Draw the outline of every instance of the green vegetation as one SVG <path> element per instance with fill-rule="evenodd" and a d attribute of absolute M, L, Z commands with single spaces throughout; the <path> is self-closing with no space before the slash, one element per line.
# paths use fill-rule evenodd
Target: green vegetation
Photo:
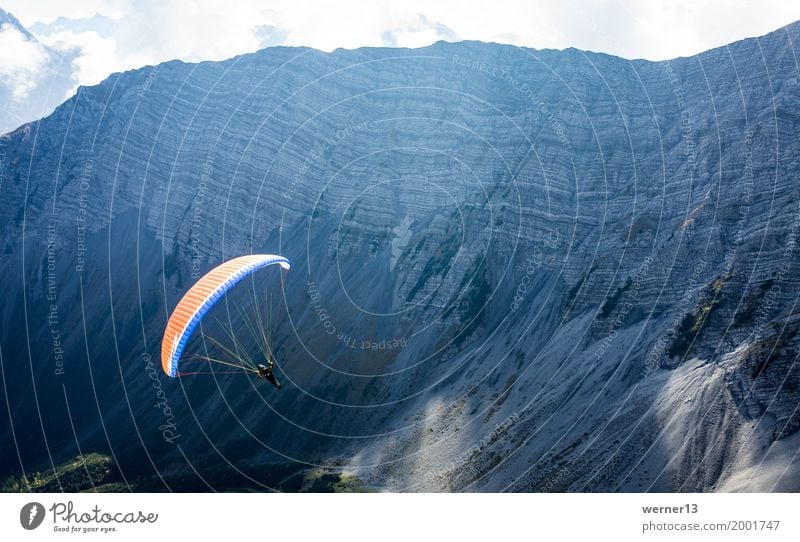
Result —
<path fill-rule="evenodd" d="M 369 492 L 369 490 L 357 476 L 347 473 L 334 473 L 318 469 L 312 469 L 304 473 L 302 484 L 297 490 L 300 492 L 323 493 L 348 493 Z"/>
<path fill-rule="evenodd" d="M 54 469 L 44 472 L 36 472 L 9 477 L 0 482 L 0 492 L 83 492 L 104 489 L 112 491 L 119 491 L 119 475 L 111 457 L 96 453 L 89 453 L 58 465 Z"/>
<path fill-rule="evenodd" d="M 725 299 L 723 291 L 727 278 L 718 277 L 701 293 L 701 300 L 696 306 L 693 312 L 685 314 L 675 333 L 675 336 L 667 352 L 670 357 L 685 356 L 691 353 L 694 340 L 700 332 L 714 311 Z"/>
<path fill-rule="evenodd" d="M 263 491 L 268 488 L 286 492 L 366 492 L 370 491 L 358 477 L 348 473 L 306 468 L 294 463 L 269 463 L 259 464 L 237 463 L 237 468 L 248 473 L 257 483 L 247 480 L 227 465 L 214 464 L 205 466 L 194 464 L 203 477 L 202 481 L 193 471 L 174 472 L 138 477 L 128 474 L 126 483 L 122 478 L 111 457 L 97 453 L 90 453 L 59 464 L 52 470 L 8 477 L 0 481 L 0 492 L 118 492 L 139 491 L 156 492 L 168 490 L 164 483 L 173 491 L 188 491 L 207 492 L 211 486 L 216 491 Z"/>

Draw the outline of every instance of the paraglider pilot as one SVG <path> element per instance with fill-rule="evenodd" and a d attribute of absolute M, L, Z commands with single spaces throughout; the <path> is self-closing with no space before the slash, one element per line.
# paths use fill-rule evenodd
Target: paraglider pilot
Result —
<path fill-rule="evenodd" d="M 277 382 L 276 378 L 273 373 L 273 366 L 274 364 L 272 360 L 269 359 L 267 360 L 268 366 L 259 363 L 257 374 L 258 378 L 261 378 L 265 379 L 274 385 L 276 389 L 280 389 L 281 385 Z"/>

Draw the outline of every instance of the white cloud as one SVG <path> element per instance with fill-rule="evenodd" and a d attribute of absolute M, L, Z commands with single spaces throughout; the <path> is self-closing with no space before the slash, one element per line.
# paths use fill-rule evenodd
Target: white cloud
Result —
<path fill-rule="evenodd" d="M 261 46 L 257 32 L 260 27 L 275 24 L 275 14 L 264 8 L 261 2 L 240 2 L 224 0 L 206 0 L 202 2 L 186 2 L 155 0 L 147 0 L 137 4 L 137 10 L 129 12 L 124 22 L 136 29 L 135 34 L 126 35 L 124 40 L 127 47 L 135 47 L 156 62 L 176 58 L 189 61 L 225 59 L 243 53 L 258 50 Z"/>
<path fill-rule="evenodd" d="M 36 86 L 42 77 L 42 71 L 46 69 L 48 61 L 47 50 L 35 41 L 30 41 L 16 28 L 9 24 L 0 25 L 0 81 L 10 90 L 10 94 L 13 100 L 18 101 L 24 99 Z"/>
<path fill-rule="evenodd" d="M 545 17 L 555 22 L 556 32 L 553 46 L 561 48 L 570 45 L 574 47 L 613 54 L 628 58 L 642 58 L 658 60 L 692 55 L 748 37 L 762 35 L 800 19 L 800 3 L 780 0 L 652 0 L 645 2 L 633 0 L 606 0 L 597 2 L 589 10 L 581 0 L 561 0 L 554 3 L 548 3 L 552 10 Z"/>
<path fill-rule="evenodd" d="M 67 2 L 60 0 L 3 0 L 2 5 L 3 9 L 12 14 L 26 27 L 38 21 L 45 22 L 52 22 L 60 16 L 76 19 L 81 18 L 88 18 L 97 13 L 101 13 L 112 18 L 121 17 L 132 5 L 131 0 L 75 0 Z"/>
<path fill-rule="evenodd" d="M 104 38 L 95 32 L 84 32 L 78 33 L 62 31 L 51 35 L 41 37 L 43 43 L 52 49 L 66 56 L 74 56 L 72 63 L 72 77 L 82 85 L 89 85 L 98 84 L 112 73 L 119 70 L 139 66 L 134 62 L 126 63 L 126 59 L 120 58 L 117 53 L 117 41 L 113 38 Z"/>
<path fill-rule="evenodd" d="M 428 0 L 340 0 L 335 2 L 302 0 L 215 0 L 180 1 L 176 0 L 84 0 L 68 2 L 57 0 L 4 0 L 4 6 L 28 25 L 34 21 L 52 21 L 58 17 L 85 18 L 97 12 L 119 20 L 114 35 L 107 39 L 90 32 L 63 32 L 47 38 L 45 42 L 59 50 L 76 46 L 81 52 L 74 62 L 81 84 L 91 84 L 114 72 L 177 58 L 188 61 L 218 60 L 277 44 L 310 46 L 328 51 L 341 47 L 382 46 L 419 47 L 442 39 L 495 41 L 537 48 L 559 48 L 574 47 L 634 58 L 661 59 L 692 54 L 749 36 L 760 35 L 800 18 L 800 3 L 777 0 L 613 0 L 502 0 L 497 2 Z"/>

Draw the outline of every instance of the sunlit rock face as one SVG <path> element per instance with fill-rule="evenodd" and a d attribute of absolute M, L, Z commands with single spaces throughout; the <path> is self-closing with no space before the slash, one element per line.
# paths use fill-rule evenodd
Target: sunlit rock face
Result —
<path fill-rule="evenodd" d="M 657 491 L 800 490 L 800 375 L 797 313 L 800 89 L 795 44 L 800 42 L 797 24 L 693 57 L 654 63 L 579 51 L 542 51 L 474 42 L 440 43 L 421 49 L 363 49 L 325 53 L 305 48 L 273 48 L 221 62 L 167 63 L 113 76 L 97 87 L 82 88 L 50 116 L 0 139 L 2 170 L 2 394 L 11 414 L 0 419 L 2 472 L 39 469 L 82 451 L 112 452 L 127 482 L 145 479 L 164 489 L 194 488 L 213 470 L 212 488 L 273 487 L 275 465 L 325 466 L 356 476 L 369 487 L 400 491 Z M 196 278 L 225 259 L 251 252 L 282 253 L 293 262 L 284 279 L 266 269 L 217 306 L 206 333 L 225 339 L 226 322 L 253 353 L 253 339 L 237 313 L 261 304 L 283 386 L 279 393 L 241 374 L 199 375 L 171 381 L 160 372 L 160 341 L 169 312 Z M 188 349 L 204 350 L 201 336 Z"/>

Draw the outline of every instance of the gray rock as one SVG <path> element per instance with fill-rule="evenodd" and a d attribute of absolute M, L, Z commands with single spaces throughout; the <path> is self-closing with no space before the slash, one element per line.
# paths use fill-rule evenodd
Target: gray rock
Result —
<path fill-rule="evenodd" d="M 159 474 L 170 489 L 188 487 L 168 476 L 230 465 L 232 488 L 263 483 L 252 463 L 293 461 L 351 471 L 370 486 L 399 491 L 797 491 L 800 487 L 796 317 L 798 204 L 798 66 L 791 42 L 800 42 L 798 23 L 767 35 L 669 62 L 633 61 L 575 50 L 536 50 L 476 42 L 440 43 L 421 49 L 316 50 L 278 47 L 220 62 L 172 62 L 112 76 L 97 87 L 82 88 L 50 116 L 0 138 L 4 230 L 0 276 L 6 292 L 0 312 L 4 403 L 11 406 L 0 433 L 11 445 L 0 450 L 2 471 L 38 467 L 81 450 L 111 450 L 127 479 Z M 294 262 L 284 285 L 267 272 L 214 311 L 222 321 L 251 305 L 253 292 L 273 294 L 273 342 L 284 387 L 278 394 L 237 375 L 169 380 L 157 372 L 161 334 L 169 312 L 198 274 L 231 257 L 248 252 L 281 252 Z"/>

